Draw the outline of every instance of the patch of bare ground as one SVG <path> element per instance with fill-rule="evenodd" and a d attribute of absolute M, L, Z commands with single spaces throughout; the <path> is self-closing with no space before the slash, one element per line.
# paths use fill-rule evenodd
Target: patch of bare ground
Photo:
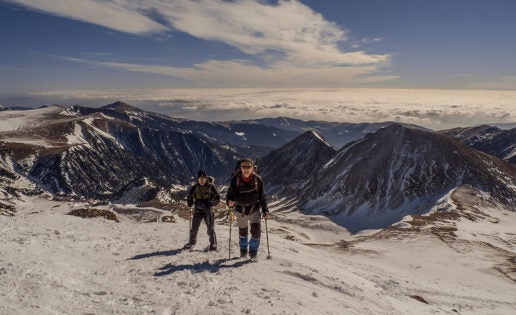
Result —
<path fill-rule="evenodd" d="M 334 244 L 335 247 L 352 253 L 355 249 L 353 245 L 364 241 L 372 240 L 391 239 L 396 240 L 409 238 L 416 234 L 428 233 L 433 235 L 456 251 L 462 253 L 466 253 L 474 247 L 490 257 L 493 263 L 493 269 L 509 279 L 516 282 L 516 254 L 512 251 L 496 246 L 496 243 L 503 243 L 506 248 L 514 248 L 513 245 L 516 244 L 516 238 L 503 239 L 495 235 L 485 235 L 490 239 L 496 242 L 494 243 L 459 239 L 457 235 L 457 222 L 464 220 L 468 220 L 472 222 L 485 221 L 495 224 L 500 223 L 498 219 L 481 210 L 484 207 L 489 207 L 496 208 L 497 205 L 486 199 L 477 191 L 470 187 L 464 186 L 455 190 L 451 197 L 456 209 L 452 211 L 438 211 L 425 215 L 413 215 L 411 220 L 404 221 L 404 225 L 390 227 L 379 231 L 371 235 L 366 236 L 347 242 L 344 241 Z M 508 236 L 512 236 L 509 232 Z"/>
<path fill-rule="evenodd" d="M 67 213 L 68 215 L 72 215 L 77 216 L 84 218 L 103 217 L 106 219 L 116 221 L 114 222 L 119 222 L 119 221 L 115 213 L 111 212 L 111 211 L 92 208 L 82 208 L 80 209 L 75 209 Z"/>
<path fill-rule="evenodd" d="M 174 219 L 172 220 L 174 214 L 184 219 L 188 220 L 190 213 L 190 208 L 183 202 L 175 200 L 170 202 L 164 202 L 156 198 L 151 200 L 147 201 L 140 202 L 136 208 L 154 208 L 166 211 L 170 211 L 172 215 L 166 216 L 162 216 L 162 223 L 163 222 L 171 222 L 176 220 Z M 163 220 L 168 220 L 164 221 Z"/>
<path fill-rule="evenodd" d="M 472 221 L 475 221 L 479 219 L 486 219 L 493 223 L 498 223 L 498 219 L 492 217 L 479 209 L 486 208 L 498 208 L 497 204 L 487 197 L 482 195 L 478 190 L 468 185 L 464 185 L 459 187 L 452 193 L 450 197 L 455 205 L 457 210 L 461 211 L 463 217 Z"/>
<path fill-rule="evenodd" d="M 184 219 L 189 219 L 191 210 L 186 204 L 180 204 L 173 210 L 172 211 L 173 213 L 176 212 L 178 216 Z"/>
<path fill-rule="evenodd" d="M 457 231 L 456 222 L 464 218 L 465 219 L 474 222 L 481 220 L 486 220 L 495 224 L 499 222 L 499 220 L 480 210 L 484 206 L 488 206 L 497 207 L 494 203 L 488 199 L 484 198 L 480 193 L 471 187 L 467 186 L 461 186 L 456 189 L 450 197 L 455 206 L 455 210 L 449 211 L 438 211 L 423 215 L 412 215 L 412 219 L 404 222 L 405 226 L 394 226 L 383 229 L 372 235 L 358 239 L 357 241 L 361 241 L 369 239 L 399 239 L 407 237 L 414 233 L 428 232 L 434 235 L 444 242 L 449 243 L 453 242 L 457 240 L 457 236 L 455 232 Z"/>
<path fill-rule="evenodd" d="M 330 245 L 323 245 L 325 244 L 316 245 L 319 247 L 328 246 L 333 248 L 339 251 L 344 251 L 349 254 L 357 254 L 371 256 L 380 256 L 380 252 L 373 250 L 360 248 L 355 246 L 354 245 L 362 241 L 363 239 L 359 240 L 351 240 L 353 241 L 340 240 L 340 241 Z"/>
<path fill-rule="evenodd" d="M 506 277 L 510 279 L 514 282 L 516 282 L 516 257 L 515 253 L 508 251 L 496 246 L 486 242 L 482 242 L 481 244 L 495 252 L 499 255 L 505 259 L 494 267 L 494 269 Z"/>
<path fill-rule="evenodd" d="M 16 215 L 14 213 L 14 211 L 5 210 L 1 209 L 2 204 L 0 202 L 0 215 L 5 216 L 12 216 Z"/>
<path fill-rule="evenodd" d="M 163 213 L 160 211 L 150 209 L 138 208 L 124 208 L 114 207 L 112 210 L 119 215 L 122 215 L 138 222 L 148 223 L 149 222 L 157 222 Z"/>

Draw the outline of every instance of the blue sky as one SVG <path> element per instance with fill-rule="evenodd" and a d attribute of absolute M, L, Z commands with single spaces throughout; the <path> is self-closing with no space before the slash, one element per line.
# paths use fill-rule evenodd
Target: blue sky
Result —
<path fill-rule="evenodd" d="M 109 1 L 77 0 L 0 0 L 0 98 L 30 92 L 73 90 L 176 88 L 367 87 L 434 89 L 516 89 L 516 1 L 508 0 L 372 0 L 350 1 L 321 0 L 287 1 L 148 0 L 144 1 L 117 0 Z"/>

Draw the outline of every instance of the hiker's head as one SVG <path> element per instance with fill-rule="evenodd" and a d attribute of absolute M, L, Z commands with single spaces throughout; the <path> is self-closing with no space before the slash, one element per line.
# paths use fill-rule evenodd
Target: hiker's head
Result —
<path fill-rule="evenodd" d="M 253 174 L 254 166 L 253 160 L 249 158 L 245 158 L 240 161 L 240 167 L 242 174 L 244 178 L 247 178 Z"/>
<path fill-rule="evenodd" d="M 203 170 L 199 170 L 198 175 L 198 183 L 202 186 L 204 186 L 207 182 L 207 175 L 205 171 Z"/>

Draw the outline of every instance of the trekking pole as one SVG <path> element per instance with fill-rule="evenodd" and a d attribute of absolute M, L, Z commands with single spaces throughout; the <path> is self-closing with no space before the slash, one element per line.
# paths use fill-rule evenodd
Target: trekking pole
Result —
<path fill-rule="evenodd" d="M 191 238 L 192 222 L 192 209 L 193 208 L 189 207 L 189 221 L 188 238 L 188 244 L 192 245 L 191 244 Z"/>
<path fill-rule="evenodd" d="M 273 257 L 270 254 L 269 242 L 268 231 L 268 223 L 267 225 L 268 220 L 269 219 L 265 218 L 266 232 L 267 248 L 268 253 L 267 258 L 267 259 L 271 259 Z"/>
<path fill-rule="evenodd" d="M 232 228 L 232 224 L 234 219 L 233 212 L 233 207 L 229 207 L 229 213 L 228 211 L 229 221 L 229 241 L 229 248 L 228 259 L 231 259 L 231 244 Z"/>

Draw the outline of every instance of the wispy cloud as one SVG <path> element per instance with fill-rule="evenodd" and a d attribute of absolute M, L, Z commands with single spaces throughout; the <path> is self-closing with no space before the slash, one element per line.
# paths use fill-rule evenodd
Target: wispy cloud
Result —
<path fill-rule="evenodd" d="M 299 86 L 335 85 L 340 86 L 390 80 L 398 76 L 384 75 L 382 69 L 389 65 L 391 57 L 386 54 L 374 54 L 359 50 L 351 51 L 343 51 L 338 44 L 347 41 L 349 31 L 326 19 L 321 15 L 298 1 L 279 1 L 275 4 L 266 4 L 262 1 L 245 0 L 235 1 L 201 0 L 149 0 L 145 1 L 117 0 L 96 1 L 92 0 L 73 1 L 65 0 L 9 0 L 31 9 L 103 26 L 113 30 L 145 36 L 151 34 L 165 34 L 180 31 L 201 39 L 218 41 L 236 48 L 245 53 L 262 59 L 265 64 L 258 65 L 249 60 L 211 60 L 186 68 L 175 68 L 169 66 L 106 62 L 102 60 L 89 60 L 94 64 L 139 72 L 154 73 L 183 78 L 204 86 L 243 86 L 244 84 L 262 86 L 267 82 L 271 86 L 288 80 Z M 362 44 L 379 41 L 379 38 L 363 40 Z M 246 71 L 243 75 L 236 72 Z M 222 85 L 217 83 L 224 79 Z"/>
<path fill-rule="evenodd" d="M 298 67 L 287 64 L 277 65 L 273 67 L 263 68 L 244 60 L 221 61 L 213 60 L 185 68 L 166 66 L 155 64 L 142 64 L 111 62 L 103 62 L 76 58 L 60 57 L 65 60 L 84 63 L 97 66 L 116 68 L 136 72 L 158 74 L 183 78 L 191 82 L 197 87 L 266 87 L 270 86 L 281 87 L 320 86 L 340 86 L 344 84 L 362 84 L 385 81 L 397 78 L 397 76 L 380 75 L 368 76 L 376 71 L 376 67 L 371 65 L 340 67 Z M 221 78 L 221 73 L 225 74 Z"/>
<path fill-rule="evenodd" d="M 126 33 L 139 34 L 151 33 L 165 31 L 166 27 L 155 21 L 141 12 L 135 11 L 129 1 L 103 1 L 87 0 L 81 1 L 59 0 L 8 0 L 9 2 L 19 4 L 31 9 L 84 22 L 100 25 L 104 27 Z"/>

